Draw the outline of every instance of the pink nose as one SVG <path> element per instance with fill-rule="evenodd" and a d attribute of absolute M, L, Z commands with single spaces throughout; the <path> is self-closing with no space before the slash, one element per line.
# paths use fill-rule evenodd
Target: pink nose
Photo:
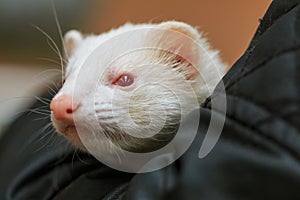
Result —
<path fill-rule="evenodd" d="M 76 104 L 73 100 L 72 96 L 68 95 L 63 95 L 56 98 L 55 98 L 51 101 L 50 108 L 55 118 L 55 119 L 67 122 L 74 122 L 73 113 L 79 108 L 79 104 Z"/>

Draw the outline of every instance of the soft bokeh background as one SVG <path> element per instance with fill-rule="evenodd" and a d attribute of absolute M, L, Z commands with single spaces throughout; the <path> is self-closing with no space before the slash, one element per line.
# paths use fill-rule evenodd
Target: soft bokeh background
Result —
<path fill-rule="evenodd" d="M 180 20 L 200 28 L 215 48 L 220 49 L 224 60 L 231 65 L 236 61 L 246 48 L 258 25 L 271 0 L 228 0 L 224 1 L 218 0 L 154 0 L 148 1 L 132 0 L 20 0 L 0 0 L 0 131 L 34 100 L 34 95 L 38 96 L 50 86 L 54 87 L 52 82 L 60 73 L 59 58 L 52 49 L 46 37 L 39 29 L 47 33 L 61 49 L 61 40 L 54 15 L 54 6 L 63 33 L 70 29 L 76 28 L 85 33 L 99 33 L 105 31 L 129 21 L 134 23 L 143 22 L 158 22 L 168 20 Z"/>

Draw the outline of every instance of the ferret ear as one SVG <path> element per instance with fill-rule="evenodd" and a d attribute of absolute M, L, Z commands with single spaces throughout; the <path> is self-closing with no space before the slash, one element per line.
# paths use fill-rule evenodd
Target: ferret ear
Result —
<path fill-rule="evenodd" d="M 161 34 L 160 37 L 155 36 L 159 39 L 159 47 L 163 49 L 172 53 L 176 54 L 175 59 L 178 59 L 178 62 L 186 61 L 191 64 L 186 66 L 189 68 L 185 70 L 188 74 L 186 79 L 193 79 L 197 72 L 197 67 L 199 64 L 199 50 L 198 41 L 201 36 L 199 32 L 194 28 L 187 24 L 182 22 L 173 21 L 163 22 L 158 25 L 158 30 Z"/>
<path fill-rule="evenodd" d="M 65 34 L 64 39 L 65 50 L 68 57 L 72 55 L 74 51 L 81 43 L 83 39 L 82 33 L 76 30 L 70 30 Z"/>

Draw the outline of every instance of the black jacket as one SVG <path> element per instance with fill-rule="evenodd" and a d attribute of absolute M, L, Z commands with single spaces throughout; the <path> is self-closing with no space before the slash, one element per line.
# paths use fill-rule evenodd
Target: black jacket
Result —
<path fill-rule="evenodd" d="M 219 141 L 209 155 L 202 159 L 198 159 L 198 153 L 207 129 L 212 111 L 211 106 L 211 100 L 222 97 L 222 92 L 218 87 L 211 98 L 207 99 L 200 110 L 201 116 L 197 136 L 189 150 L 178 160 L 168 167 L 155 172 L 137 175 L 116 171 L 103 165 L 91 157 L 79 152 L 74 155 L 74 149 L 67 144 L 64 140 L 42 129 L 49 121 L 47 119 L 35 121 L 42 116 L 36 113 L 26 113 L 19 117 L 7 131 L 0 141 L 0 199 L 39 199 L 166 199 L 273 199 L 300 199 L 300 56 L 300 0 L 274 0 L 263 19 L 249 47 L 245 53 L 235 64 L 223 79 L 226 88 L 227 112 L 214 111 L 226 116 L 225 125 Z M 37 102 L 33 108 L 40 107 L 41 103 Z"/>

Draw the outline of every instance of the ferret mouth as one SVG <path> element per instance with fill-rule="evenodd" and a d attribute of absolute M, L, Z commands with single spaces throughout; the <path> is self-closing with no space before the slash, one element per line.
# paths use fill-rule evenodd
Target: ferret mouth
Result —
<path fill-rule="evenodd" d="M 57 131 L 59 133 L 63 136 L 72 144 L 77 148 L 78 148 L 84 151 L 87 151 L 80 138 L 79 133 L 82 134 L 82 133 L 88 131 L 78 125 L 74 123 L 67 124 L 56 120 L 53 120 L 53 124 Z"/>
<path fill-rule="evenodd" d="M 80 139 L 79 133 L 80 131 L 80 135 L 83 132 L 81 127 L 79 127 L 74 124 L 68 124 L 64 129 L 64 131 L 63 136 L 71 143 L 76 147 L 84 151 L 87 151 L 85 147 L 82 142 L 81 137 Z"/>
<path fill-rule="evenodd" d="M 75 124 L 66 124 L 58 121 L 58 122 L 56 121 L 54 122 L 53 123 L 54 126 L 57 130 L 57 132 L 65 136 L 72 134 L 77 134 L 77 128 Z"/>
<path fill-rule="evenodd" d="M 68 124 L 65 128 L 64 126 L 64 130 L 63 133 L 74 132 L 78 133 L 77 132 L 76 125 L 74 124 Z"/>

